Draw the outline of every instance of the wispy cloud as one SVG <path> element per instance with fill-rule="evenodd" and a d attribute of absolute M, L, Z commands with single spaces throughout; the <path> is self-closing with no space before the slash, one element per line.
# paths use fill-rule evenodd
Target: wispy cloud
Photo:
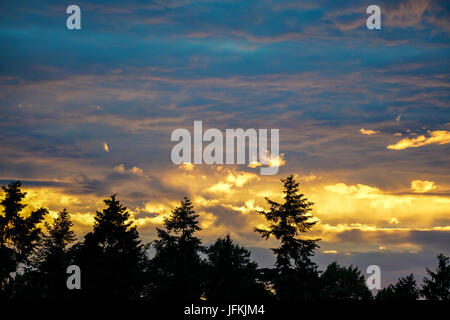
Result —
<path fill-rule="evenodd" d="M 426 137 L 425 135 L 421 135 L 415 138 L 405 138 L 401 140 L 394 144 L 387 146 L 387 149 L 394 150 L 403 150 L 409 148 L 415 148 L 427 145 L 433 144 L 437 144 L 441 145 L 450 143 L 450 131 L 443 130 L 434 131 L 430 132 L 430 136 Z"/>
<path fill-rule="evenodd" d="M 377 132 L 373 130 L 361 128 L 360 131 L 363 135 L 370 135 L 368 136 L 376 134 Z"/>

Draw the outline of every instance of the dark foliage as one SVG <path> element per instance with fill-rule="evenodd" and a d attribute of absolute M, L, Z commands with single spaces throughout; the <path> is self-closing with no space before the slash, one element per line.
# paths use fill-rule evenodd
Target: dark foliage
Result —
<path fill-rule="evenodd" d="M 353 266 L 343 267 L 337 264 L 337 262 L 332 262 L 326 269 L 321 276 L 322 298 L 326 300 L 369 300 L 373 297 L 366 285 L 364 276 L 358 268 Z"/>
<path fill-rule="evenodd" d="M 43 235 L 35 255 L 31 258 L 31 266 L 33 267 L 22 275 L 17 275 L 16 282 L 21 284 L 15 287 L 17 296 L 30 299 L 38 297 L 55 300 L 71 298 L 71 292 L 67 289 L 66 284 L 67 275 L 66 270 L 71 263 L 71 252 L 69 247 L 76 239 L 75 234 L 72 229 L 73 225 L 70 219 L 70 216 L 66 209 L 63 209 L 54 220 L 52 226 L 47 222 L 44 223 L 47 233 Z"/>
<path fill-rule="evenodd" d="M 191 301 L 200 300 L 202 293 L 202 283 L 205 267 L 204 263 L 199 255 L 204 249 L 199 238 L 194 235 L 200 228 L 197 221 L 198 215 L 195 214 L 192 204 L 189 198 L 185 197 L 180 206 L 174 209 L 169 217 L 164 220 L 165 229 L 157 228 L 158 239 L 152 243 L 156 251 L 155 256 L 150 263 L 150 268 L 151 284 L 148 288 L 148 298 L 157 300 L 174 299 L 178 301 Z"/>
<path fill-rule="evenodd" d="M 117 200 L 115 194 L 109 199 L 105 200 L 106 208 L 101 211 L 97 211 L 93 231 L 86 235 L 83 242 L 76 247 L 76 258 L 83 273 L 81 294 L 86 297 L 94 297 L 102 299 L 140 299 L 144 278 L 144 271 L 147 263 L 146 246 L 142 244 L 135 226 L 129 221 L 130 215 L 126 207 Z"/>
<path fill-rule="evenodd" d="M 261 212 L 270 224 L 267 229 L 255 228 L 255 231 L 267 240 L 271 235 L 280 241 L 280 247 L 272 249 L 276 257 L 276 271 L 273 278 L 273 287 L 277 293 L 277 297 L 282 300 L 306 300 L 317 299 L 319 296 L 319 274 L 317 270 L 317 265 L 311 261 L 310 257 L 314 254 L 314 250 L 318 247 L 317 243 L 319 239 L 311 240 L 307 240 L 296 238 L 299 234 L 304 233 L 311 229 L 317 222 L 312 220 L 311 212 L 313 203 L 309 202 L 299 191 L 299 185 L 292 175 L 282 180 L 284 187 L 283 193 L 284 203 L 281 204 L 266 198 L 267 201 L 270 205 L 270 210 Z"/>
<path fill-rule="evenodd" d="M 0 296 L 10 296 L 14 295 L 11 285 L 11 273 L 16 271 L 20 263 L 25 267 L 28 262 L 40 239 L 41 233 L 41 229 L 37 226 L 48 212 L 47 209 L 41 208 L 32 212 L 27 218 L 22 214 L 22 210 L 27 206 L 21 202 L 26 194 L 20 190 L 21 183 L 18 181 L 10 183 L 8 186 L 2 186 L 5 198 L 1 200 L 0 204 L 3 208 L 0 218 Z"/>
<path fill-rule="evenodd" d="M 395 285 L 389 285 L 388 287 L 384 288 L 378 292 L 375 298 L 376 300 L 387 301 L 414 301 L 418 299 L 420 295 L 416 282 L 412 273 L 410 275 L 399 279 Z"/>
<path fill-rule="evenodd" d="M 263 302 L 264 301 L 270 301 L 272 297 L 268 290 L 267 291 L 263 283 L 258 280 L 259 274 L 257 264 L 250 259 L 250 252 L 232 241 L 228 234 L 226 237 L 217 239 L 206 251 L 208 258 L 208 263 L 205 284 L 205 296 L 208 301 L 217 302 L 226 302 L 248 300 Z"/>
<path fill-rule="evenodd" d="M 249 250 L 235 243 L 229 235 L 218 239 L 206 249 L 196 235 L 200 229 L 197 215 L 189 198 L 185 197 L 164 221 L 164 228 L 157 228 L 157 238 L 152 244 L 156 254 L 150 260 L 148 256 L 150 244 L 143 244 L 127 210 L 114 195 L 104 201 L 106 206 L 103 210 L 97 211 L 93 230 L 84 236 L 84 240 L 76 244 L 69 213 L 65 208 L 51 224 L 44 222 L 45 233 L 39 228 L 48 210 L 41 208 L 27 215 L 23 213 L 25 193 L 21 191 L 19 181 L 2 187 L 4 196 L 0 203 L 3 208 L 0 218 L 0 299 L 80 299 L 92 301 L 105 300 L 149 300 L 156 303 L 168 301 L 190 303 L 203 299 L 216 303 L 231 303 L 251 300 L 260 303 L 269 303 L 275 300 L 292 302 L 308 300 L 347 301 L 367 301 L 373 299 L 361 271 L 352 266 L 344 267 L 332 262 L 321 275 L 315 263 L 311 260 L 319 240 L 306 240 L 299 237 L 315 226 L 311 214 L 312 204 L 299 191 L 299 184 L 290 176 L 282 180 L 284 187 L 284 202 L 280 204 L 267 199 L 271 209 L 262 212 L 269 224 L 267 229 L 254 229 L 264 238 L 273 237 L 280 241 L 280 247 L 272 249 L 276 257 L 275 268 L 259 269 L 257 263 L 251 260 Z M 420 290 L 412 274 L 378 292 L 375 300 L 394 301 L 415 301 L 421 296 L 429 300 L 450 300 L 450 259 L 441 253 L 438 257 L 438 268 L 434 271 L 427 270 L 428 276 Z M 69 290 L 66 285 L 67 267 L 72 264 L 81 266 L 81 290 Z"/>
<path fill-rule="evenodd" d="M 427 272 L 430 278 L 424 278 L 424 284 L 421 293 L 426 299 L 431 300 L 441 300 L 450 301 L 450 264 L 449 257 L 444 256 L 442 253 L 437 256 L 438 260 L 438 266 L 435 272 L 431 271 L 427 268 Z"/>

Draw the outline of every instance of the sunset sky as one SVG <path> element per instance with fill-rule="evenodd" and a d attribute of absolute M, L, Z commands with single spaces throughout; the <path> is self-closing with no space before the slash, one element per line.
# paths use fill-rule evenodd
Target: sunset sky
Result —
<path fill-rule="evenodd" d="M 30 209 L 46 206 L 53 215 L 66 206 L 70 212 L 79 238 L 91 229 L 95 212 L 103 207 L 102 199 L 114 193 L 130 209 L 144 241 L 152 241 L 163 220 L 185 195 L 192 197 L 202 228 L 200 235 L 205 245 L 228 233 L 239 243 L 252 249 L 253 258 L 262 266 L 272 266 L 274 258 L 268 249 L 277 245 L 276 240 L 263 241 L 252 229 L 266 222 L 255 210 L 268 209 L 264 197 L 281 200 L 282 178 L 294 173 L 305 196 L 315 203 L 313 213 L 319 222 L 306 238 L 322 238 L 315 260 L 322 268 L 332 261 L 357 265 L 364 271 L 371 263 L 381 266 L 383 285 L 412 272 L 421 280 L 427 267 L 435 268 L 438 252 L 450 255 L 450 2 L 429 0 L 389 1 L 277 1 L 273 0 L 77 1 L 81 9 L 81 30 L 67 30 L 66 9 L 70 1 L 0 1 L 0 184 L 6 184 L 13 180 L 23 180 Z M 174 165 L 169 155 L 175 143 L 170 141 L 171 132 L 177 128 L 193 129 L 194 120 L 202 120 L 204 128 L 280 129 L 280 148 L 284 161 L 276 176 L 261 176 L 258 169 L 244 165 Z M 381 8 L 382 30 L 368 30 L 366 7 L 377 3 Z"/>

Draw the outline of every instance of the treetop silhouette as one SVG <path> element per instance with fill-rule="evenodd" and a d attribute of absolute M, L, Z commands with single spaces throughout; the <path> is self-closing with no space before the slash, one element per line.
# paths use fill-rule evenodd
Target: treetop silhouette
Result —
<path fill-rule="evenodd" d="M 438 261 L 438 266 L 435 272 L 432 271 L 427 268 L 427 272 L 430 278 L 424 278 L 424 284 L 421 293 L 424 297 L 430 300 L 443 300 L 450 301 L 450 259 L 442 254 L 437 255 Z"/>
<path fill-rule="evenodd" d="M 158 239 L 153 241 L 153 245 L 156 251 L 155 255 L 150 264 L 150 270 L 153 288 L 150 288 L 148 294 L 151 299 L 177 299 L 181 301 L 192 301 L 199 300 L 202 294 L 202 289 L 204 270 L 204 263 L 198 254 L 204 251 L 204 249 L 199 238 L 193 234 L 201 229 L 198 224 L 198 216 L 193 209 L 193 205 L 188 197 L 184 197 L 179 206 L 174 209 L 168 218 L 164 219 L 164 229 L 156 227 Z"/>
<path fill-rule="evenodd" d="M 147 264 L 147 246 L 141 243 L 136 227 L 131 224 L 129 210 L 116 199 L 116 195 L 112 195 L 109 199 L 104 200 L 106 208 L 96 212 L 95 222 L 92 232 L 88 233 L 76 251 L 77 259 L 84 274 L 82 287 L 84 285 L 83 295 L 116 299 L 129 298 L 137 299 L 140 295 L 142 283 L 144 276 L 144 271 Z"/>
<path fill-rule="evenodd" d="M 27 206 L 21 202 L 27 194 L 21 191 L 21 182 L 17 181 L 1 187 L 4 193 L 4 197 L 0 203 L 3 208 L 0 219 L 0 295 L 6 294 L 10 281 L 10 273 L 16 271 L 20 263 L 28 263 L 29 259 L 41 237 L 41 230 L 38 226 L 42 221 L 48 212 L 46 208 L 41 208 L 32 212 L 27 218 L 22 215 L 22 210 Z"/>
<path fill-rule="evenodd" d="M 322 273 L 311 259 L 320 239 L 306 240 L 300 237 L 316 225 L 311 216 L 312 204 L 299 191 L 299 185 L 292 175 L 282 180 L 284 202 L 280 203 L 267 199 L 270 206 L 269 210 L 258 212 L 266 217 L 269 224 L 268 229 L 254 228 L 265 239 L 272 237 L 280 241 L 280 247 L 271 249 L 276 256 L 275 268 L 261 268 L 250 257 L 250 251 L 232 240 L 229 234 L 219 238 L 208 246 L 204 246 L 197 234 L 201 229 L 191 200 L 186 196 L 164 221 L 163 227 L 156 228 L 157 237 L 151 244 L 143 244 L 127 208 L 113 195 L 104 201 L 106 207 L 96 212 L 93 228 L 77 244 L 69 212 L 64 208 L 51 223 L 43 223 L 45 233 L 40 226 L 48 209 L 40 208 L 27 216 L 23 214 L 25 192 L 21 191 L 21 182 L 13 182 L 3 188 L 3 198 L 0 202 L 3 209 L 0 213 L 0 299 L 45 299 L 146 300 L 157 302 L 193 303 L 202 299 L 217 303 L 253 301 L 259 303 L 273 302 L 275 300 L 295 302 L 302 300 L 371 300 L 372 296 L 359 269 L 353 266 L 345 267 L 333 262 Z M 421 296 L 429 300 L 450 300 L 450 259 L 441 253 L 438 257 L 438 265 L 435 271 L 427 270 L 428 274 L 420 290 L 412 274 L 379 291 L 375 300 L 414 301 Z M 81 290 L 69 290 L 66 286 L 66 268 L 73 263 L 81 268 Z M 150 245 L 155 249 L 154 257 L 150 259 L 149 254 Z"/>
<path fill-rule="evenodd" d="M 292 175 L 285 179 L 281 179 L 284 187 L 283 192 L 284 203 L 281 204 L 266 198 L 267 202 L 271 205 L 269 211 L 257 211 L 264 216 L 270 224 L 268 229 L 255 228 L 254 230 L 267 240 L 270 236 L 274 236 L 278 240 L 282 243 L 279 248 L 272 249 L 276 256 L 276 266 L 280 269 L 291 269 L 293 260 L 295 266 L 307 265 L 311 263 L 310 258 L 313 254 L 314 250 L 319 247 L 316 243 L 321 239 L 308 240 L 298 239 L 297 236 L 310 230 L 317 222 L 311 220 L 311 212 L 313 203 L 307 200 L 299 191 L 299 184 L 295 181 Z"/>

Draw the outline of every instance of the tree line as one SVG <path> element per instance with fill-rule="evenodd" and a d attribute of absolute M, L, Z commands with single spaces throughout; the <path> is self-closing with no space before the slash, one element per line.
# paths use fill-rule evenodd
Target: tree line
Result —
<path fill-rule="evenodd" d="M 201 229 L 191 201 L 186 196 L 164 221 L 163 227 L 156 228 L 157 236 L 152 242 L 144 244 L 139 238 L 138 231 L 131 221 L 129 210 L 113 195 L 104 201 L 106 208 L 96 212 L 93 229 L 77 242 L 69 212 L 64 208 L 50 224 L 44 220 L 49 210 L 41 208 L 26 216 L 23 214 L 25 193 L 21 189 L 19 180 L 2 187 L 3 195 L 0 204 L 3 209 L 0 215 L 0 299 L 114 299 L 188 302 L 206 300 L 210 302 L 255 301 L 259 303 L 281 301 L 328 300 L 416 300 L 420 298 L 431 300 L 450 300 L 450 259 L 442 254 L 438 254 L 438 268 L 434 271 L 427 269 L 428 274 L 420 288 L 412 274 L 381 290 L 374 297 L 368 288 L 363 273 L 355 266 L 342 266 L 335 262 L 331 263 L 322 272 L 312 259 L 320 239 L 303 239 L 298 237 L 314 227 L 316 222 L 311 219 L 312 204 L 299 190 L 299 185 L 292 175 L 282 180 L 283 186 L 283 202 L 279 203 L 268 199 L 269 209 L 258 213 L 264 216 L 268 224 L 268 229 L 254 229 L 264 240 L 273 237 L 279 241 L 279 247 L 271 249 L 277 260 L 273 268 L 261 268 L 250 257 L 250 251 L 237 243 L 229 235 L 217 239 L 214 243 L 208 246 L 203 245 L 197 234 Z M 66 270 L 69 265 L 78 265 L 81 271 L 81 290 L 69 290 L 66 285 L 67 275 Z M 154 257 L 149 255 L 149 248 L 154 248 Z"/>

